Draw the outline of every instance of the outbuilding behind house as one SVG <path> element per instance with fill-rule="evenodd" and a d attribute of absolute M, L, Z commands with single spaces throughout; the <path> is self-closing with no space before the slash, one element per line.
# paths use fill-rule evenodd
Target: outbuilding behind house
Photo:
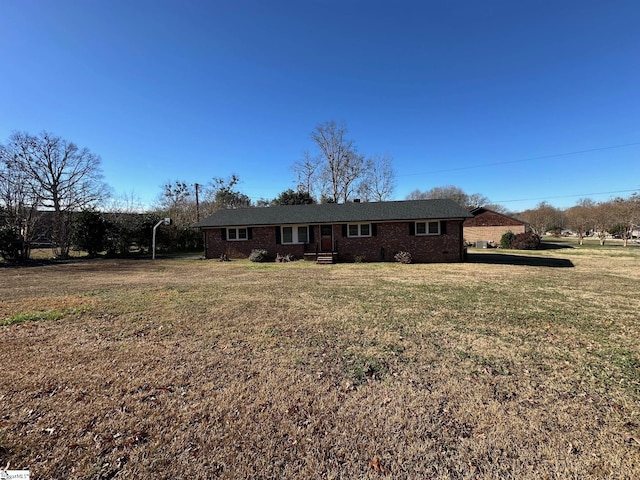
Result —
<path fill-rule="evenodd" d="M 464 221 L 464 240 L 470 244 L 475 244 L 478 242 L 489 244 L 499 245 L 502 237 L 506 232 L 510 231 L 515 234 L 524 233 L 526 229 L 526 223 L 519 220 L 483 207 L 469 208 L 472 217 Z"/>

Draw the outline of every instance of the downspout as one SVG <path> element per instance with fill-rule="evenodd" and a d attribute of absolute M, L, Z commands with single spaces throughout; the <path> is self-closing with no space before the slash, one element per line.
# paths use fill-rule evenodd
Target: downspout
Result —
<path fill-rule="evenodd" d="M 463 226 L 465 219 L 462 219 L 459 226 L 459 231 L 460 253 L 461 257 L 460 262 L 465 262 L 467 257 L 466 252 L 466 247 L 464 243 L 464 228 Z"/>

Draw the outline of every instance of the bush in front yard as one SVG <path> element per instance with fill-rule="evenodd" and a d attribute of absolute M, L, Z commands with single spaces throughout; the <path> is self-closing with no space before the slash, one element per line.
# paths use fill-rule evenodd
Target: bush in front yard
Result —
<path fill-rule="evenodd" d="M 268 255 L 268 251 L 264 249 L 253 249 L 249 257 L 249 260 L 253 262 L 263 262 L 267 260 Z"/>
<path fill-rule="evenodd" d="M 526 232 L 524 233 L 517 234 L 511 244 L 511 248 L 514 249 L 533 250 L 539 247 L 541 242 L 540 237 L 536 234 L 532 232 Z"/>
<path fill-rule="evenodd" d="M 410 264 L 412 260 L 412 257 L 410 253 L 405 251 L 400 251 L 394 255 L 395 260 L 399 263 L 406 264 Z"/>
<path fill-rule="evenodd" d="M 516 236 L 513 232 L 509 231 L 508 231 L 502 235 L 500 242 L 500 247 L 503 248 L 508 249 L 512 248 L 511 246 Z"/>
<path fill-rule="evenodd" d="M 16 263 L 20 261 L 22 254 L 22 237 L 17 229 L 7 226 L 5 227 L 0 227 L 0 255 L 6 262 Z"/>

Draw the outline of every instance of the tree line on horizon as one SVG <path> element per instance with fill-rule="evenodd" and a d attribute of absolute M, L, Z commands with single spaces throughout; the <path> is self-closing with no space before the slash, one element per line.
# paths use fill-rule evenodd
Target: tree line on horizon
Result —
<path fill-rule="evenodd" d="M 207 217 L 219 209 L 324 203 L 342 203 L 358 199 L 363 202 L 391 200 L 396 183 L 392 156 L 376 154 L 368 157 L 359 152 L 345 125 L 331 121 L 317 125 L 310 135 L 315 150 L 307 151 L 290 166 L 296 178 L 296 188 L 286 189 L 273 199 L 261 199 L 255 202 L 237 188 L 241 179 L 234 174 L 227 178 L 214 177 L 207 183 L 190 183 L 180 180 L 164 182 L 153 209 L 140 214 L 133 198 L 113 200 L 102 174 L 99 156 L 66 140 L 46 132 L 36 135 L 20 132 L 13 133 L 5 144 L 0 146 L 0 255 L 7 260 L 28 261 L 31 247 L 46 230 L 54 258 L 67 258 L 72 247 L 94 254 L 105 251 L 113 255 L 128 254 L 130 245 L 136 244 L 141 251 L 148 251 L 153 226 L 160 218 L 171 217 L 173 225 L 160 230 L 159 247 L 168 250 L 194 250 L 202 247 L 202 236 L 193 227 L 199 219 Z M 406 200 L 448 198 L 465 207 L 483 207 L 524 220 L 537 234 L 556 229 L 572 228 L 581 241 L 590 232 L 598 232 L 604 244 L 605 232 L 621 236 L 626 243 L 635 225 L 640 224 L 639 195 L 597 203 L 585 198 L 563 212 L 543 201 L 535 208 L 513 213 L 478 193 L 468 194 L 458 187 L 448 184 L 425 191 L 415 190 L 407 196 Z"/>
<path fill-rule="evenodd" d="M 532 209 L 519 213 L 516 217 L 528 224 L 532 231 L 541 236 L 548 232 L 552 232 L 559 235 L 567 231 L 576 236 L 580 245 L 583 245 L 585 237 L 592 236 L 598 238 L 600 245 L 604 245 L 606 240 L 611 237 L 622 239 L 624 246 L 628 246 L 628 242 L 640 232 L 640 195 L 635 193 L 626 198 L 618 197 L 607 201 L 595 202 L 590 199 L 581 199 L 573 206 L 563 210 L 552 206 L 546 202 L 542 202 Z"/>

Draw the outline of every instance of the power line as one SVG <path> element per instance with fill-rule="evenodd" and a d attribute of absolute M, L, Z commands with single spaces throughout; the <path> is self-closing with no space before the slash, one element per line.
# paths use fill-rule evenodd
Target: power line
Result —
<path fill-rule="evenodd" d="M 593 152 L 627 147 L 640 145 L 640 142 L 631 142 L 633 143 L 622 144 L 595 148 L 561 153 L 535 157 L 531 157 L 522 159 L 498 162 L 486 163 L 475 165 L 430 171 L 426 172 L 414 173 L 399 175 L 397 176 L 416 176 L 429 174 L 450 172 L 495 166 L 519 163 L 537 160 L 541 160 L 561 157 Z"/>
<path fill-rule="evenodd" d="M 550 199 L 567 198 L 583 197 L 587 197 L 597 195 L 614 194 L 621 193 L 638 192 L 640 188 L 639 189 L 621 190 L 616 191 L 600 192 L 585 193 L 569 195 L 565 195 L 544 197 L 522 199 L 500 200 L 490 202 L 499 204 L 506 203 L 510 203 L 528 201 L 542 201 Z"/>
<path fill-rule="evenodd" d="M 490 166 L 495 166 L 549 159 L 600 151 L 636 146 L 640 145 L 640 142 L 632 142 L 630 143 L 613 145 L 588 149 L 560 153 L 514 160 L 486 163 L 446 169 L 436 170 L 425 172 L 397 175 L 397 177 L 403 177 L 425 175 L 436 173 L 441 173 L 483 168 Z M 550 199 L 566 198 L 585 197 L 593 195 L 598 195 L 622 193 L 638 192 L 640 189 L 631 189 L 627 190 L 622 190 L 606 192 L 585 193 L 579 194 L 532 198 L 491 201 L 494 203 L 511 203 L 529 201 L 542 201 Z M 248 196 L 252 200 L 269 200 L 264 197 Z"/>

